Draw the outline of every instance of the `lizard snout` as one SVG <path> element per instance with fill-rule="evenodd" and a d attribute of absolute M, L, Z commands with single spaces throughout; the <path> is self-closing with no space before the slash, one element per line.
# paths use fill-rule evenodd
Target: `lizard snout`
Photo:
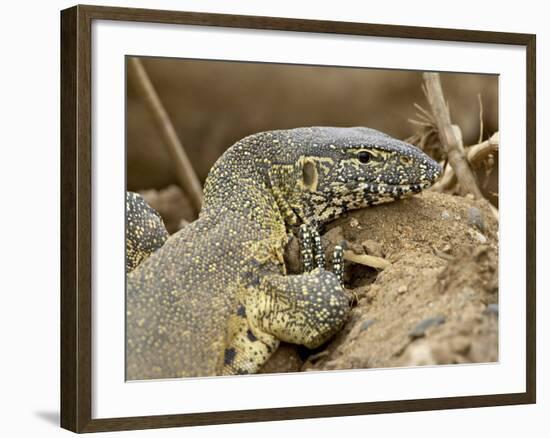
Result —
<path fill-rule="evenodd" d="M 430 185 L 434 183 L 440 178 L 443 173 L 443 167 L 436 161 L 428 157 L 426 161 L 427 161 L 426 165 L 427 171 L 426 173 L 427 179 L 430 183 Z"/>

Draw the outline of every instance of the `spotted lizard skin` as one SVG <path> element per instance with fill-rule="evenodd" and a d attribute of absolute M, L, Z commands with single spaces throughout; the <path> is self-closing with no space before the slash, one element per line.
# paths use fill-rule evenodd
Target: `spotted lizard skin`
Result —
<path fill-rule="evenodd" d="M 227 150 L 212 167 L 205 184 L 204 203 L 198 219 L 167 239 L 164 244 L 127 274 L 127 378 L 131 380 L 256 373 L 283 340 L 313 348 L 320 346 L 341 329 L 349 314 L 349 302 L 337 275 L 319 266 L 298 275 L 287 275 L 283 258 L 284 249 L 290 237 L 302 223 L 315 230 L 347 211 L 391 201 L 417 193 L 431 185 L 441 174 L 441 166 L 415 147 L 369 128 L 310 127 L 259 133 L 242 139 Z"/>

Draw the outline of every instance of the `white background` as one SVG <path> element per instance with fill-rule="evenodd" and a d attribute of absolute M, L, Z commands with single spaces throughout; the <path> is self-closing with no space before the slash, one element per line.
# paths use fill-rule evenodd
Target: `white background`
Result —
<path fill-rule="evenodd" d="M 4 54 L 0 71 L 2 121 L 0 125 L 0 179 L 3 196 L 0 234 L 2 264 L 0 288 L 3 298 L 0 317 L 2 386 L 0 390 L 2 434 L 6 436 L 52 436 L 70 433 L 57 429 L 59 386 L 58 370 L 59 342 L 59 26 L 59 10 L 73 4 L 62 1 L 7 3 L 3 7 L 0 43 Z M 547 136 L 543 122 L 549 95 L 544 80 L 550 73 L 544 54 L 550 33 L 542 2 L 526 1 L 508 7 L 499 2 L 463 2 L 442 8 L 440 2 L 377 2 L 362 6 L 360 2 L 284 2 L 162 1 L 111 1 L 107 4 L 113 5 L 325 19 L 538 33 L 538 95 L 538 224 L 547 223 L 549 211 L 543 209 L 544 164 L 550 164 L 548 154 L 541 149 Z M 535 437 L 547 435 L 548 421 L 544 411 L 550 411 L 549 387 L 542 369 L 549 363 L 548 350 L 541 350 L 550 325 L 542 319 L 549 310 L 542 292 L 548 289 L 548 275 L 543 272 L 543 247 L 549 248 L 548 231 L 538 227 L 538 349 L 539 353 L 538 404 L 534 406 L 504 407 L 344 418 L 251 424 L 109 434 L 115 436 L 180 436 L 197 437 L 262 435 L 266 437 L 280 437 L 287 433 L 298 436 L 308 433 L 327 437 L 347 433 L 384 436 L 460 437 L 486 435 L 504 437 L 528 434 Z"/>

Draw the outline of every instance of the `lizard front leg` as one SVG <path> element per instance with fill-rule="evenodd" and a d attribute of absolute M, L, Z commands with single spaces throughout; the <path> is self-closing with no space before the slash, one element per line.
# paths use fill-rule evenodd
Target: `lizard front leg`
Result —
<path fill-rule="evenodd" d="M 333 273 L 317 267 L 310 273 L 286 276 L 280 275 L 273 275 L 265 277 L 260 283 L 258 293 L 249 296 L 248 309 L 253 332 L 266 333 L 274 336 L 278 339 L 287 342 L 304 345 L 309 348 L 316 348 L 325 342 L 341 329 L 348 317 L 350 308 L 348 298 L 341 286 L 338 278 Z"/>
<path fill-rule="evenodd" d="M 300 229 L 300 238 L 302 245 L 303 274 L 287 276 L 276 274 L 267 275 L 257 284 L 248 288 L 244 303 L 240 304 L 229 325 L 231 342 L 224 352 L 223 375 L 256 373 L 278 347 L 281 341 L 304 345 L 310 348 L 318 347 L 335 334 L 343 325 L 349 314 L 349 301 L 343 290 L 342 284 L 343 270 L 343 249 L 339 244 L 335 247 L 333 257 L 333 273 L 325 270 L 325 259 L 320 237 L 316 228 L 303 224 Z"/>
<path fill-rule="evenodd" d="M 332 273 L 323 269 L 317 268 L 310 273 L 299 275 L 269 275 L 263 278 L 255 290 L 247 294 L 246 302 L 241 311 L 242 317 L 229 348 L 226 347 L 223 374 L 242 374 L 255 373 L 269 358 L 281 341 L 303 345 L 309 348 L 315 348 L 323 344 L 341 329 L 348 317 L 350 309 L 349 300 L 341 286 L 338 278 Z"/>

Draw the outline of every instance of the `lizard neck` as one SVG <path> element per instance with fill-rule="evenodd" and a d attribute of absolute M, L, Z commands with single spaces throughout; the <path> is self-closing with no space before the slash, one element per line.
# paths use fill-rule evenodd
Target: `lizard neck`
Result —
<path fill-rule="evenodd" d="M 302 223 L 311 223 L 312 214 L 307 213 L 305 205 L 297 186 L 301 172 L 294 159 L 285 155 L 283 147 L 277 138 L 268 133 L 263 133 L 243 139 L 229 148 L 212 168 L 205 185 L 205 203 L 203 209 L 211 214 L 221 215 L 222 209 L 228 209 L 261 226 L 264 235 L 274 234 L 279 236 L 282 230 L 287 231 Z"/>
<path fill-rule="evenodd" d="M 270 238 L 274 235 L 280 236 L 282 232 L 286 232 L 285 219 L 282 215 L 271 189 L 268 179 L 263 175 L 260 168 L 252 166 L 247 163 L 237 165 L 226 160 L 212 170 L 205 185 L 204 204 L 199 217 L 208 217 L 217 221 L 223 221 L 226 215 L 236 216 L 240 217 L 243 223 L 247 223 L 252 234 L 258 239 Z"/>
<path fill-rule="evenodd" d="M 295 180 L 294 170 L 290 165 L 288 168 L 284 167 L 273 168 L 268 171 L 268 180 L 269 190 L 273 198 L 274 207 L 278 210 L 280 217 L 290 229 L 306 221 L 298 202 L 295 198 L 295 193 L 284 188 L 289 186 L 281 183 L 283 180 L 290 181 Z"/>

